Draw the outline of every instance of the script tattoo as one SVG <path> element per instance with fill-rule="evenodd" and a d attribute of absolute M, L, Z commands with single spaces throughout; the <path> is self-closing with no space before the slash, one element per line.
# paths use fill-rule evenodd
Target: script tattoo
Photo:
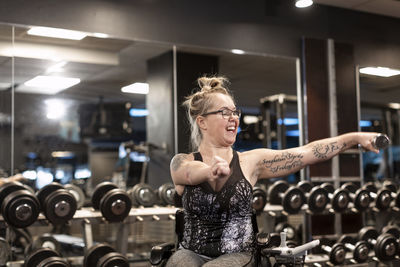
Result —
<path fill-rule="evenodd" d="M 180 167 L 182 163 L 187 157 L 187 155 L 182 153 L 180 154 L 178 154 L 174 156 L 171 162 L 171 168 L 174 172 L 175 171 Z"/>
<path fill-rule="evenodd" d="M 337 142 L 330 142 L 332 143 L 324 144 L 318 143 L 314 145 L 312 149 L 315 157 L 318 158 L 323 159 L 327 159 L 330 153 L 332 153 L 338 150 L 340 151 L 341 150 L 347 146 L 346 143 L 343 143 L 342 146 L 339 146 Z"/>
<path fill-rule="evenodd" d="M 295 168 L 303 166 L 303 162 L 302 161 L 303 155 L 301 154 L 294 154 L 287 152 L 283 152 L 282 154 L 278 155 L 276 155 L 273 159 L 267 160 L 268 159 L 263 159 L 262 164 L 273 173 L 275 173 L 279 171 L 289 171 L 295 169 Z"/>

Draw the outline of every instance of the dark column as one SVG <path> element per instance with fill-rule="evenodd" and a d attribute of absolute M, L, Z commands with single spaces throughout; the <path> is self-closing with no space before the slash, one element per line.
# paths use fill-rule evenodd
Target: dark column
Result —
<path fill-rule="evenodd" d="M 155 150 L 151 153 L 148 174 L 148 183 L 154 187 L 157 187 L 162 184 L 171 180 L 169 169 L 169 162 L 176 152 L 181 153 L 186 153 L 191 152 L 190 144 L 190 126 L 186 117 L 186 112 L 182 104 L 186 96 L 190 95 L 193 89 L 197 88 L 197 78 L 203 75 L 208 75 L 217 74 L 218 70 L 218 57 L 208 55 L 179 52 L 176 53 L 176 101 L 174 97 L 174 59 L 173 52 L 171 51 L 147 61 L 148 73 L 149 93 L 146 99 L 146 104 L 149 114 L 146 127 L 147 131 L 147 141 L 159 146 L 165 147 L 166 151 L 159 151 Z M 177 135 L 177 145 L 178 151 L 175 151 L 175 132 Z M 174 113 L 177 109 L 177 121 L 175 126 L 174 117 Z"/>

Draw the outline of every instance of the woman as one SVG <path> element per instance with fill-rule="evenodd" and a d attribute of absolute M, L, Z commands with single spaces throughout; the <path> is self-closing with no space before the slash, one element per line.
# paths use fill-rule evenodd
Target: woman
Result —
<path fill-rule="evenodd" d="M 192 131 L 191 140 L 195 153 L 187 154 L 178 154 L 171 160 L 171 174 L 177 193 L 182 196 L 185 218 L 184 236 L 179 249 L 168 261 L 167 266 L 243 266 L 252 262 L 252 256 L 254 235 L 251 222 L 252 210 L 252 188 L 259 179 L 286 176 L 314 163 L 329 159 L 341 152 L 355 145 L 359 144 L 367 150 L 378 152 L 370 143 L 378 133 L 350 133 L 313 142 L 301 147 L 283 150 L 256 149 L 241 153 L 235 151 L 231 148 L 235 141 L 239 124 L 240 112 L 236 107 L 232 96 L 225 87 L 226 79 L 221 77 L 202 77 L 197 80 L 201 90 L 189 96 L 184 103 L 188 110 L 188 116 L 191 123 Z"/>

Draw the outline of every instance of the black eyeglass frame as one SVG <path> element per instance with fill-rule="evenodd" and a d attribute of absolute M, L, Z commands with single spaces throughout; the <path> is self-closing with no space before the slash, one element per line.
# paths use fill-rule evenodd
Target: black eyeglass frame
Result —
<path fill-rule="evenodd" d="M 231 110 L 227 108 L 224 108 L 216 111 L 214 111 L 205 113 L 200 116 L 205 116 L 215 114 L 221 113 L 222 117 L 226 119 L 228 119 L 232 116 L 237 116 L 239 119 L 241 116 L 241 109 Z M 223 113 L 227 111 L 231 112 L 230 113 L 230 115 L 225 114 Z"/>

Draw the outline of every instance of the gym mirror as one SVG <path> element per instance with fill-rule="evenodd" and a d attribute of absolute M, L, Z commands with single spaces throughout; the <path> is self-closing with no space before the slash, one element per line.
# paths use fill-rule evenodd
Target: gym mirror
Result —
<path fill-rule="evenodd" d="M 359 70 L 360 97 L 361 103 L 361 120 L 360 122 L 361 130 L 366 131 L 382 132 L 387 134 L 391 140 L 391 147 L 381 151 L 379 155 L 369 152 L 363 153 L 363 160 L 364 176 L 366 181 L 375 181 L 389 178 L 399 180 L 400 160 L 400 95 L 398 92 L 400 88 L 400 71 L 392 70 L 388 68 L 365 66 L 361 66 Z"/>

